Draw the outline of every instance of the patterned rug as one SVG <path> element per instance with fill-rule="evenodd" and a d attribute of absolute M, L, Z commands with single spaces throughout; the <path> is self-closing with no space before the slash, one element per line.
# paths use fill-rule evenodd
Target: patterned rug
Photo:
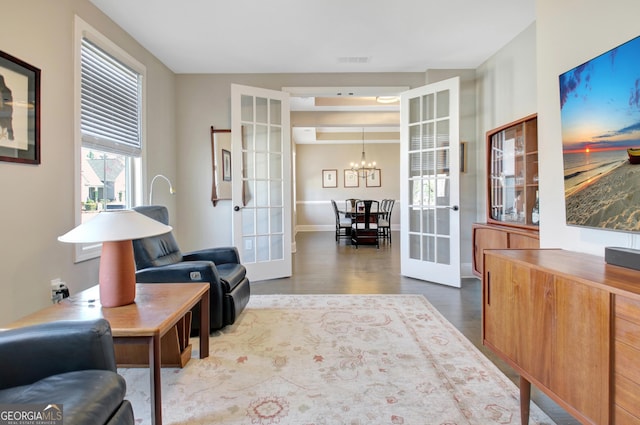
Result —
<path fill-rule="evenodd" d="M 168 424 L 324 425 L 333 424 L 363 425 L 384 424 L 460 425 L 519 424 L 519 392 L 516 386 L 484 356 L 421 295 L 255 295 L 237 322 L 211 338 L 209 358 L 198 360 L 197 341 L 192 341 L 194 349 L 193 357 L 183 369 L 162 369 L 163 423 Z M 127 397 L 133 404 L 137 424 L 150 424 L 149 369 L 120 369 L 128 384 Z M 532 403 L 530 424 L 550 424 L 554 423 Z"/>

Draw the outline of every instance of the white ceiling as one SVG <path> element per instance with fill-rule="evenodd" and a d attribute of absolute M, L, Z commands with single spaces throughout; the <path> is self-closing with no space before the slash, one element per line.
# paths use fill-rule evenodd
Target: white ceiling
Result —
<path fill-rule="evenodd" d="M 501 48 L 535 20 L 535 0 L 219 0 L 90 0 L 175 73 L 317 73 L 340 72 L 421 72 L 431 69 L 474 69 Z"/>
<path fill-rule="evenodd" d="M 90 0 L 100 9 L 175 73 L 341 73 L 364 72 L 424 72 L 430 69 L 472 69 L 477 67 L 535 21 L 535 0 L 209 0 Z M 399 104 L 361 103 L 360 98 L 382 95 L 396 95 L 409 87 L 326 87 L 322 88 L 293 87 L 282 89 L 291 92 L 291 111 L 352 111 L 372 112 L 399 111 Z M 295 143 L 360 143 L 360 133 L 365 130 L 367 143 L 399 142 L 399 125 L 375 124 L 365 117 L 362 122 L 322 124 L 317 127 L 298 127 L 291 130 Z M 318 103 L 319 98 L 326 100 L 332 96 L 344 100 L 343 104 Z"/>

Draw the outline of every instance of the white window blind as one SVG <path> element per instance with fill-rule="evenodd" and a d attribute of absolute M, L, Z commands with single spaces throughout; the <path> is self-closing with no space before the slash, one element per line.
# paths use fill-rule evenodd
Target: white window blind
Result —
<path fill-rule="evenodd" d="M 141 156 L 141 75 L 126 66 L 83 37 L 81 48 L 81 121 L 82 145 L 89 148 L 99 149 L 108 152 L 128 155 L 137 157 Z"/>

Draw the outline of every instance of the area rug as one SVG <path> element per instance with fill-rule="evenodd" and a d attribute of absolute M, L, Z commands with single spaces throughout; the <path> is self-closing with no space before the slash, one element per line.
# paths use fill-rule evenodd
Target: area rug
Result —
<path fill-rule="evenodd" d="M 193 357 L 183 369 L 163 368 L 162 373 L 163 424 L 314 425 L 344 424 L 353 425 L 388 424 L 459 425 L 519 424 L 519 392 L 516 386 L 421 295 L 255 295 L 235 324 L 212 336 L 209 358 L 199 359 L 194 349 Z M 137 424 L 150 424 L 149 369 L 118 369 L 128 382 L 127 398 L 132 402 Z M 554 424 L 533 402 L 530 424 Z"/>

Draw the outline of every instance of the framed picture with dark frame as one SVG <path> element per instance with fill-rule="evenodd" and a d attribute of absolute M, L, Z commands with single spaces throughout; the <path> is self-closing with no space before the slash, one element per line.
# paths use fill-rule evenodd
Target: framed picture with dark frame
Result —
<path fill-rule="evenodd" d="M 359 187 L 359 177 L 357 171 L 356 171 L 349 169 L 345 169 L 344 172 L 344 186 L 345 188 L 350 187 Z"/>
<path fill-rule="evenodd" d="M 330 169 L 326 170 L 322 170 L 322 187 L 325 188 L 335 188 L 338 186 L 337 181 L 337 169 Z"/>
<path fill-rule="evenodd" d="M 368 175 L 366 181 L 366 187 L 381 187 L 381 170 L 379 169 L 373 169 Z"/>
<path fill-rule="evenodd" d="M 231 181 L 232 179 L 231 168 L 231 154 L 229 150 L 223 149 L 222 150 L 222 167 L 223 171 L 222 175 L 223 177 L 223 181 Z"/>
<path fill-rule="evenodd" d="M 0 161 L 4 161 L 31 164 L 40 164 L 40 92 L 41 70 L 0 50 Z"/>
<path fill-rule="evenodd" d="M 460 172 L 464 172 L 463 173 L 467 171 L 467 142 L 460 142 Z"/>

